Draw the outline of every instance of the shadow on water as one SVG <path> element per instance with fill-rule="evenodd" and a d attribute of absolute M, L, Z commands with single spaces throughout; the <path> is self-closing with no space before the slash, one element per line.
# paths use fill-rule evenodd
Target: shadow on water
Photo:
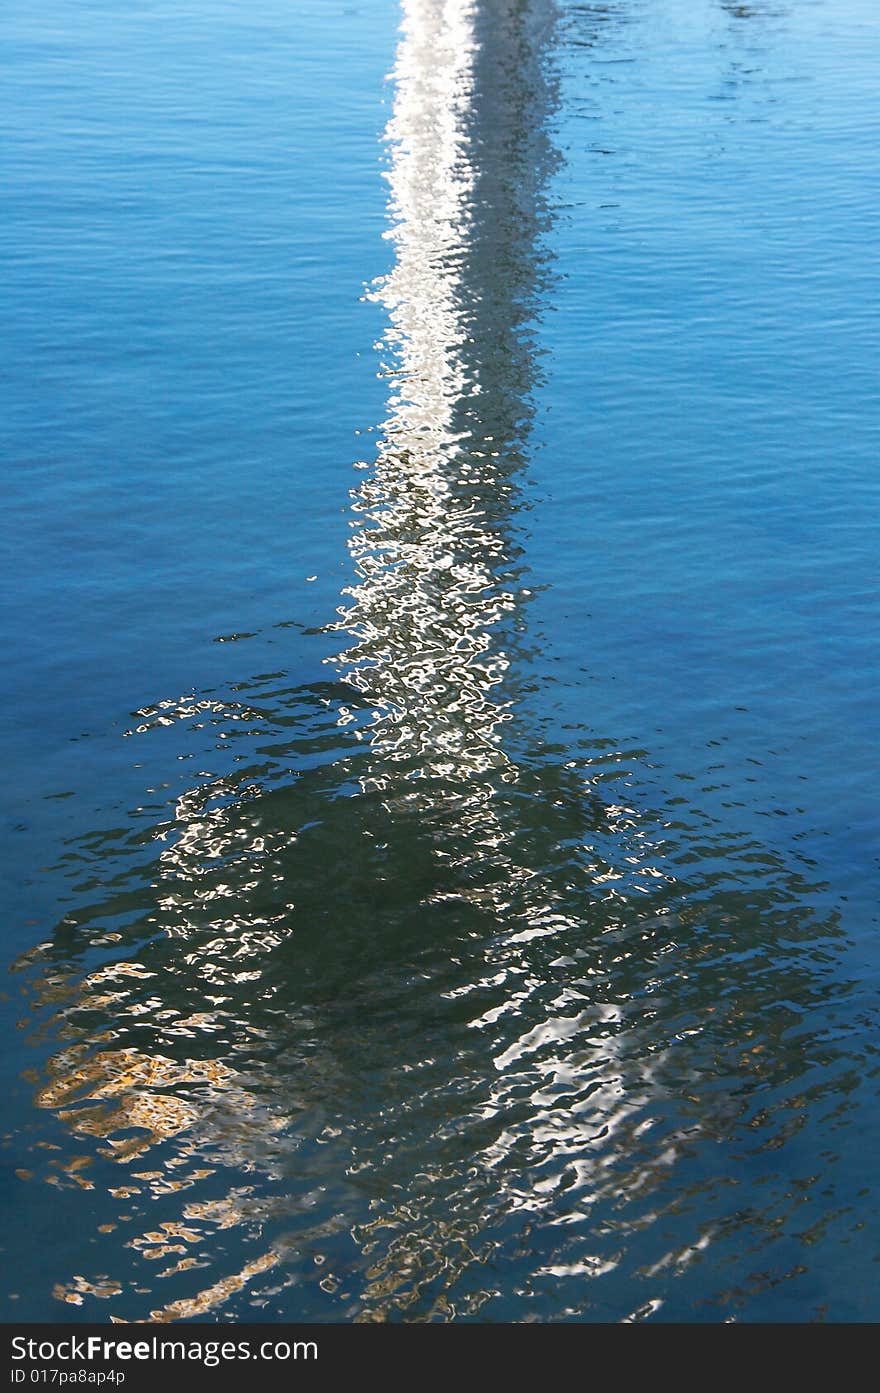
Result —
<path fill-rule="evenodd" d="M 660 786 L 647 754 L 584 728 L 562 742 L 527 713 L 522 690 L 541 681 L 541 656 L 527 647 L 524 470 L 540 371 L 534 324 L 553 274 L 545 248 L 554 102 L 551 6 L 523 0 L 405 0 L 388 139 L 393 270 L 373 292 L 386 309 L 389 403 L 377 455 L 353 493 L 353 582 L 337 622 L 343 650 L 321 681 L 293 687 L 280 672 L 143 708 L 130 732 L 157 789 L 126 825 L 76 838 L 63 854 L 71 906 L 49 940 L 16 965 L 31 990 L 38 1126 L 33 1182 L 48 1181 L 74 1247 L 41 1255 L 72 1318 L 234 1316 L 258 1319 L 620 1319 L 700 1311 L 717 1320 L 788 1278 L 800 1277 L 799 1300 L 819 1304 L 801 1234 L 815 1189 L 831 1182 L 811 1118 L 832 1130 L 857 1082 L 857 1061 L 833 1022 L 845 1004 L 836 916 L 803 866 L 697 807 L 683 781 Z M 173 797 L 167 791 L 182 758 L 199 772 Z"/>

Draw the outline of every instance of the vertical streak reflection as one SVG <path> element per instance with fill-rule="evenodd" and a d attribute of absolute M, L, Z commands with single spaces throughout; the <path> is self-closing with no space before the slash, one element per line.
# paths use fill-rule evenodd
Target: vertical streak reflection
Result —
<path fill-rule="evenodd" d="M 536 367 L 531 325 L 537 288 L 547 268 L 539 237 L 546 218 L 541 188 L 555 157 L 545 127 L 554 96 L 541 56 L 554 12 L 546 1 L 492 0 L 479 6 L 472 0 L 406 0 L 396 65 L 394 109 L 388 128 L 392 270 L 375 292 L 390 321 L 382 345 L 391 390 L 377 458 L 354 495 L 355 526 L 350 544 L 357 575 L 342 622 L 355 639 L 342 656 L 348 679 L 375 708 L 365 786 L 389 792 L 402 778 L 413 782 L 405 795 L 424 808 L 453 797 L 473 808 L 491 795 L 482 777 L 506 764 L 500 733 L 510 713 L 510 643 L 521 593 L 515 509 L 522 504 L 516 480 L 530 423 Z"/>

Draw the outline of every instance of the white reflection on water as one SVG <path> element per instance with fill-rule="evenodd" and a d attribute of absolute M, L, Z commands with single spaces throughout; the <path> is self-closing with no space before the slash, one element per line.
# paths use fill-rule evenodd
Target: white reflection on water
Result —
<path fill-rule="evenodd" d="M 505 562 L 504 498 L 487 498 L 486 485 L 513 467 L 504 454 L 513 441 L 486 439 L 479 429 L 484 370 L 479 317 L 499 308 L 479 303 L 491 288 L 481 287 L 470 262 L 476 223 L 485 240 L 487 217 L 496 216 L 502 246 L 521 229 L 502 229 L 501 218 L 515 208 L 481 206 L 479 157 L 471 127 L 476 120 L 477 6 L 468 0 L 404 0 L 402 37 L 397 56 L 393 114 L 385 136 L 391 148 L 389 212 L 396 263 L 375 295 L 387 309 L 389 324 L 384 343 L 391 389 L 378 458 L 355 495 L 356 528 L 349 543 L 359 578 L 342 622 L 357 638 L 342 658 L 350 682 L 378 707 L 371 738 L 374 755 L 367 780 L 382 788 L 399 779 L 402 763 L 409 778 L 463 781 L 503 762 L 498 729 L 506 704 L 494 694 L 510 665 L 506 653 L 491 637 L 491 630 L 515 602 L 498 575 Z M 501 51 L 493 57 L 513 83 L 516 54 Z M 513 6 L 502 28 L 513 25 Z"/>
<path fill-rule="evenodd" d="M 510 529 L 537 367 L 530 322 L 543 265 L 543 179 L 555 159 L 546 128 L 553 96 L 542 62 L 553 6 L 405 0 L 393 113 L 387 132 L 394 267 L 375 294 L 389 314 L 385 341 L 391 390 L 377 459 L 354 496 L 359 522 L 350 543 L 359 578 L 342 622 L 358 639 L 342 656 L 347 678 L 375 706 L 363 789 L 378 789 L 428 822 L 447 811 L 458 837 L 456 900 L 469 899 L 491 913 L 498 937 L 486 943 L 483 969 L 445 993 L 450 1000 L 501 992 L 504 1000 L 470 1021 L 472 1030 L 487 1033 L 488 1070 L 476 1114 L 455 1124 L 495 1122 L 492 1143 L 471 1155 L 454 1208 L 440 1226 L 432 1194 L 411 1187 L 396 1240 L 375 1263 L 365 1297 L 374 1315 L 417 1300 L 438 1262 L 456 1270 L 476 1260 L 469 1241 L 489 1184 L 499 1207 L 538 1213 L 555 1203 L 561 1174 L 572 1169 L 585 1212 L 607 1186 L 600 1157 L 627 1145 L 617 1134 L 642 1117 L 665 1051 L 622 1064 L 616 1042 L 627 1026 L 619 1004 L 597 1001 L 595 983 L 574 973 L 546 1000 L 546 980 L 530 964 L 530 944 L 578 934 L 584 904 L 572 908 L 566 887 L 519 853 L 503 785 L 517 786 L 521 772 L 502 745 L 503 723 L 513 718 L 509 619 L 521 600 Z M 589 844 L 581 848 L 611 928 L 615 903 L 672 878 L 653 864 L 654 843 L 632 808 L 608 803 L 602 817 L 604 846 L 617 845 L 622 861 L 614 866 Z M 575 1267 L 584 1274 L 611 1272 L 617 1261 L 590 1257 Z M 505 1124 L 524 1095 L 529 1098 L 529 1119 L 519 1127 Z M 369 1249 L 373 1234 L 394 1221 L 386 1211 L 363 1231 Z M 568 1085 L 582 1100 L 562 1113 L 557 1098 Z M 672 1165 L 677 1147 L 669 1143 L 662 1164 Z M 411 1298 L 403 1293 L 421 1267 Z"/>

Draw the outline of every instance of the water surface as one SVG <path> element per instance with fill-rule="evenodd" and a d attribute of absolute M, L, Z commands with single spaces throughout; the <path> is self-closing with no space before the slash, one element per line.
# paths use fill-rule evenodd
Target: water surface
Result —
<path fill-rule="evenodd" d="M 333 1320 L 876 1320 L 877 1057 L 876 554 L 878 403 L 876 13 L 867 2 L 400 0 L 357 5 L 227 1 L 50 4 L 5 12 L 3 307 L 11 327 L 3 376 L 7 678 L 3 700 L 5 960 L 2 1180 L 7 1318 Z"/>

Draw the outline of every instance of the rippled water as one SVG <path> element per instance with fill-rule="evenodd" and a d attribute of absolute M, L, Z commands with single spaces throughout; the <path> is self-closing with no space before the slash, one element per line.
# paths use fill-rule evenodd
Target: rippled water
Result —
<path fill-rule="evenodd" d="M 876 1320 L 878 1090 L 876 516 L 878 292 L 877 13 L 868 0 L 560 0 L 326 0 L 61 5 L 12 2 L 5 12 L 0 118 L 5 153 L 3 446 L 6 466 L 3 732 L 6 957 L 2 1169 L 5 1319 Z"/>

